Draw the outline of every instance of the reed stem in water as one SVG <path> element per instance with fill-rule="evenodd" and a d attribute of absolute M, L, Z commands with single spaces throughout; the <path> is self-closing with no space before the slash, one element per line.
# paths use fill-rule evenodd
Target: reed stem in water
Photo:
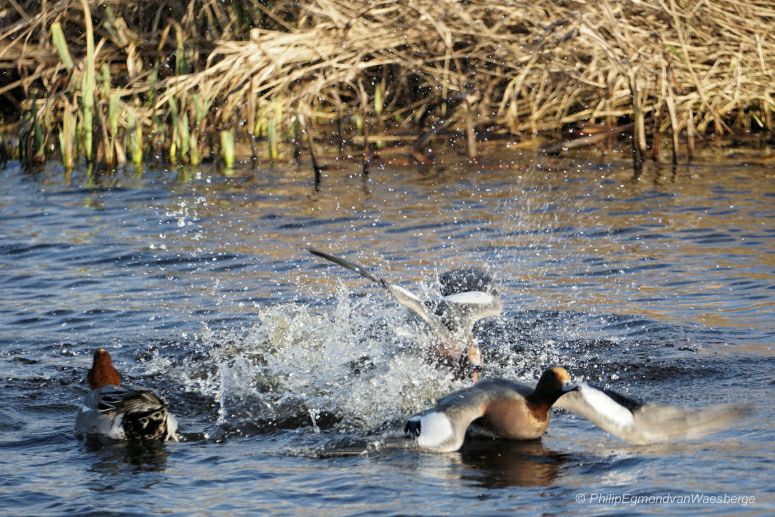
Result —
<path fill-rule="evenodd" d="M 90 8 L 88 0 L 81 0 L 83 11 L 86 31 L 87 53 L 87 58 L 82 83 L 83 122 L 81 126 L 84 133 L 84 154 L 88 163 L 92 163 L 94 156 L 93 128 L 94 124 L 94 114 L 96 83 L 95 56 L 94 35 Z"/>
<path fill-rule="evenodd" d="M 230 169 L 234 166 L 236 158 L 235 150 L 234 131 L 232 130 L 225 130 L 220 132 L 221 150 L 221 154 L 226 168 Z"/>

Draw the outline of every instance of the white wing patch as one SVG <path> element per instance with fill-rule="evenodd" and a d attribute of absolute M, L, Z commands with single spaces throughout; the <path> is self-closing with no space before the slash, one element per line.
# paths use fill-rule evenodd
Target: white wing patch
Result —
<path fill-rule="evenodd" d="M 585 402 L 595 411 L 608 420 L 614 425 L 624 430 L 634 424 L 634 415 L 630 410 L 616 402 L 603 392 L 592 387 L 586 384 L 580 384 L 580 392 Z"/>
<path fill-rule="evenodd" d="M 445 413 L 433 411 L 417 417 L 421 423 L 420 434 L 417 441 L 419 446 L 431 449 L 438 449 L 446 442 L 454 437 L 454 431 L 450 420 Z"/>
<path fill-rule="evenodd" d="M 488 305 L 494 303 L 495 297 L 491 294 L 481 291 L 470 291 L 453 294 L 445 297 L 443 299 L 446 303 L 465 305 Z"/>
<path fill-rule="evenodd" d="M 171 413 L 167 413 L 167 433 L 165 439 L 169 440 L 178 441 L 177 432 L 178 424 L 176 419 Z"/>
<path fill-rule="evenodd" d="M 413 293 L 402 287 L 394 284 L 390 284 L 389 289 L 394 292 L 394 294 L 402 299 L 410 300 L 412 302 L 418 303 L 422 303 L 421 299 Z"/>
<path fill-rule="evenodd" d="M 387 288 L 398 302 L 399 303 L 419 316 L 433 328 L 435 322 L 431 317 L 426 309 L 422 300 L 414 294 L 400 286 L 388 284 Z"/>

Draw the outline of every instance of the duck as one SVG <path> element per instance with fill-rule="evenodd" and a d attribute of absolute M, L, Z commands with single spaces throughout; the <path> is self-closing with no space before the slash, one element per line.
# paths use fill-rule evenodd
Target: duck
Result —
<path fill-rule="evenodd" d="M 436 452 L 452 452 L 460 449 L 472 424 L 479 424 L 483 433 L 492 437 L 515 440 L 532 440 L 542 437 L 549 425 L 551 409 L 561 408 L 582 416 L 603 430 L 632 445 L 647 445 L 685 439 L 695 439 L 728 428 L 747 414 L 750 408 L 743 405 L 722 404 L 698 409 L 690 409 L 643 403 L 611 390 L 598 388 L 585 383 L 573 383 L 566 368 L 554 367 L 544 371 L 535 387 L 501 378 L 489 378 L 441 398 L 434 407 L 409 418 L 404 428 L 405 437 L 415 441 L 421 449 Z"/>
<path fill-rule="evenodd" d="M 473 380 L 478 380 L 483 364 L 482 354 L 473 333 L 473 327 L 481 319 L 498 316 L 502 313 L 503 305 L 492 276 L 479 269 L 457 269 L 441 273 L 438 277 L 442 295 L 436 300 L 425 300 L 401 286 L 389 282 L 364 267 L 339 256 L 333 255 L 315 248 L 308 248 L 309 252 L 328 261 L 355 272 L 386 289 L 395 300 L 414 314 L 427 325 L 435 339 L 430 351 L 432 356 L 447 365 L 454 366 L 458 373 L 467 371 Z"/>
<path fill-rule="evenodd" d="M 168 410 L 166 402 L 152 391 L 136 387 L 126 387 L 121 384 L 121 376 L 113 365 L 110 353 L 105 348 L 100 348 L 94 353 L 92 366 L 86 377 L 91 390 L 86 396 L 77 414 L 75 428 L 77 436 L 98 436 L 118 440 L 141 441 L 149 440 L 178 441 L 177 430 L 177 420 Z"/>
<path fill-rule="evenodd" d="M 457 451 L 463 445 L 468 429 L 478 419 L 493 436 L 515 440 L 529 440 L 541 437 L 549 425 L 549 411 L 557 399 L 576 388 L 565 368 L 558 367 L 545 370 L 535 387 L 500 378 L 490 378 L 482 380 L 471 386 L 452 393 L 438 400 L 434 407 L 410 418 L 404 428 L 406 436 L 415 440 L 420 448 L 440 452 Z"/>

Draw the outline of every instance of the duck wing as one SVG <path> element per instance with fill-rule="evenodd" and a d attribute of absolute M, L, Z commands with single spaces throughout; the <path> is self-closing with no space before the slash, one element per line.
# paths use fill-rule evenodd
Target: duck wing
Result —
<path fill-rule="evenodd" d="M 685 409 L 673 406 L 642 403 L 611 390 L 598 388 L 583 383 L 578 385 L 578 389 L 561 396 L 552 407 L 565 409 L 584 417 L 605 431 L 631 444 L 640 445 L 667 442 L 684 439 L 695 439 L 727 428 L 733 425 L 749 413 L 750 407 L 728 404 L 716 405 L 698 409 Z"/>
<path fill-rule="evenodd" d="M 430 312 L 421 299 L 413 293 L 397 285 L 391 284 L 382 278 L 373 274 L 363 267 L 338 256 L 332 255 L 314 248 L 308 248 L 309 252 L 324 259 L 339 265 L 357 273 L 388 290 L 396 301 L 414 313 L 429 325 L 434 332 L 442 332 L 442 336 L 447 334 L 446 330 L 438 316 Z"/>
<path fill-rule="evenodd" d="M 177 421 L 169 411 L 165 401 L 152 392 L 141 388 L 108 385 L 91 391 L 87 396 L 76 418 L 76 433 L 87 435 L 101 435 L 120 440 L 126 439 L 135 440 L 177 440 Z"/>
<path fill-rule="evenodd" d="M 443 297 L 435 304 L 434 313 L 440 317 L 445 326 L 453 331 L 463 330 L 470 331 L 476 322 L 485 318 L 499 316 L 502 311 L 502 303 L 500 297 L 496 294 L 483 291 L 467 291 L 448 295 Z"/>

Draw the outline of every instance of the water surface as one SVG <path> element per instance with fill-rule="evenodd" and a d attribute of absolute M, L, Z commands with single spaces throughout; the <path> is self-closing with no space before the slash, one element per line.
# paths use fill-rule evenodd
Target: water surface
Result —
<path fill-rule="evenodd" d="M 293 166 L 242 168 L 227 175 L 214 169 L 123 171 L 91 178 L 79 170 L 67 176 L 55 164 L 40 172 L 22 171 L 16 163 L 0 173 L 0 384 L 0 512 L 9 515 L 112 514 L 414 514 L 614 512 L 670 514 L 680 511 L 773 513 L 774 438 L 775 183 L 773 169 L 741 157 L 715 156 L 714 164 L 661 168 L 650 166 L 635 179 L 624 157 L 608 156 L 578 154 L 567 158 L 497 155 L 474 165 L 452 158 L 434 169 L 375 167 L 365 184 L 348 163 L 328 169 L 319 192 L 313 192 L 309 170 Z M 489 355 L 487 374 L 531 381 L 547 366 L 565 365 L 576 378 L 590 380 L 642 399 L 687 406 L 752 400 L 757 407 L 739 427 L 696 442 L 633 448 L 568 414 L 556 414 L 544 439 L 526 443 L 474 440 L 458 453 L 424 454 L 400 436 L 405 418 L 465 383 L 417 357 L 428 336 L 373 284 L 306 253 L 308 245 L 342 254 L 425 296 L 438 291 L 434 276 L 450 268 L 477 265 L 494 274 L 504 299 L 504 316 L 478 324 L 476 333 Z M 106 346 L 128 382 L 153 387 L 166 397 L 181 423 L 183 442 L 143 447 L 78 441 L 71 431 L 94 348 Z"/>

